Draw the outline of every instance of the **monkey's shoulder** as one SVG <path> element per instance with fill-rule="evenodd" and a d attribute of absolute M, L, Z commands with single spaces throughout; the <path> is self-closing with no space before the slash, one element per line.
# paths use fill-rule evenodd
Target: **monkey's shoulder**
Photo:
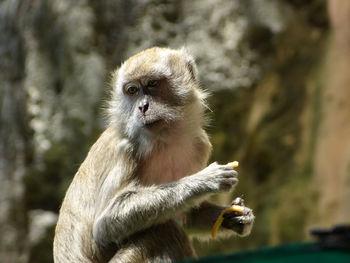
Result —
<path fill-rule="evenodd" d="M 127 140 L 123 139 L 119 134 L 116 128 L 110 126 L 104 131 L 90 149 L 88 154 L 86 158 L 82 164 L 80 170 L 84 170 L 86 167 L 89 171 L 100 170 L 105 168 L 103 167 L 113 167 L 116 161 L 120 159 L 126 158 L 130 158 L 130 145 Z"/>

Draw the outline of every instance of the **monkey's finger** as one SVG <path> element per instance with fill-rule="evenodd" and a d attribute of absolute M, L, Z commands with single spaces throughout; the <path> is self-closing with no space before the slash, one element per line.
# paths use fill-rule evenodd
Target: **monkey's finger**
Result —
<path fill-rule="evenodd" d="M 240 197 L 236 197 L 232 202 L 231 205 L 237 205 L 244 206 L 244 199 Z"/>
<path fill-rule="evenodd" d="M 238 174 L 236 171 L 232 170 L 224 170 L 220 175 L 223 177 L 228 178 L 232 178 L 230 177 L 235 178 L 239 175 Z"/>
<path fill-rule="evenodd" d="M 217 161 L 216 161 L 212 163 L 207 167 L 214 166 L 218 165 Z"/>
<path fill-rule="evenodd" d="M 236 184 L 237 186 L 238 180 L 237 178 L 228 178 L 221 180 L 219 183 L 219 189 L 218 187 L 217 191 L 230 191 Z"/>
<path fill-rule="evenodd" d="M 234 178 L 230 178 L 226 179 L 227 180 L 221 182 L 221 190 L 226 191 L 227 191 L 231 190 L 233 186 L 237 185 L 238 181 L 238 179 Z"/>
<path fill-rule="evenodd" d="M 231 168 L 233 167 L 228 165 L 224 165 L 220 168 L 223 170 L 228 171 L 233 171 L 238 172 L 233 168 Z"/>
<path fill-rule="evenodd" d="M 232 185 L 237 184 L 238 183 L 238 179 L 236 178 L 227 178 L 226 180 Z"/>

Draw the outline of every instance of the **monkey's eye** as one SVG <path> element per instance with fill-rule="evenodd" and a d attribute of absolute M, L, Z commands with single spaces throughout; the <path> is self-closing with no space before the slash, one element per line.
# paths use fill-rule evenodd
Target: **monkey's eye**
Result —
<path fill-rule="evenodd" d="M 152 88 L 158 86 L 158 82 L 159 84 L 158 80 L 153 79 L 149 79 L 148 81 L 147 79 L 146 85 L 147 87 L 151 87 Z"/>
<path fill-rule="evenodd" d="M 125 87 L 125 91 L 128 95 L 132 96 L 137 94 L 139 92 L 140 88 L 138 84 L 136 83 L 129 83 L 131 84 L 127 84 Z"/>

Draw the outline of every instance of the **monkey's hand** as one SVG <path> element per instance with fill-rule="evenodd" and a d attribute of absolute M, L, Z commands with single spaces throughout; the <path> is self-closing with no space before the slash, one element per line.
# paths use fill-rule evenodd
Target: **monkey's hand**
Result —
<path fill-rule="evenodd" d="M 198 188 L 200 189 L 204 188 L 202 192 L 213 192 L 228 191 L 232 189 L 238 182 L 237 173 L 230 164 L 224 165 L 220 165 L 216 161 L 196 174 L 192 176 L 192 180 L 193 179 L 199 183 Z"/>
<path fill-rule="evenodd" d="M 243 203 L 243 199 L 239 198 L 236 198 L 232 203 L 231 205 L 240 205 L 244 208 L 243 212 L 229 212 L 224 214 L 223 217 L 224 219 L 222 223 L 222 227 L 233 230 L 235 232 L 239 235 L 242 236 L 246 236 L 250 234 L 254 221 L 255 218 L 253 214 L 252 209 L 245 207 Z"/>

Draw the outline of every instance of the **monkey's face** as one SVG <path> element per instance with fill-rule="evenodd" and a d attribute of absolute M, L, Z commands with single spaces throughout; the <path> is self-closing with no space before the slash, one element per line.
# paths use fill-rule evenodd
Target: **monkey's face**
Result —
<path fill-rule="evenodd" d="M 124 135 L 132 139 L 144 139 L 145 137 L 149 139 L 163 139 L 180 132 L 190 121 L 201 119 L 202 111 L 193 106 L 201 103 L 200 92 L 198 88 L 195 65 L 193 59 L 183 50 L 174 50 L 157 48 L 153 48 L 144 51 L 132 57 L 125 62 L 115 74 L 113 101 L 110 106 L 112 121 Z"/>
<path fill-rule="evenodd" d="M 168 80 L 164 77 L 150 75 L 141 78 L 128 81 L 122 87 L 124 98 L 129 105 L 129 115 L 131 118 L 128 124 L 128 128 L 136 128 L 143 132 L 159 133 L 163 133 L 167 130 L 171 129 L 173 125 L 180 121 L 182 117 L 182 107 L 184 106 L 180 98 L 174 93 Z"/>

